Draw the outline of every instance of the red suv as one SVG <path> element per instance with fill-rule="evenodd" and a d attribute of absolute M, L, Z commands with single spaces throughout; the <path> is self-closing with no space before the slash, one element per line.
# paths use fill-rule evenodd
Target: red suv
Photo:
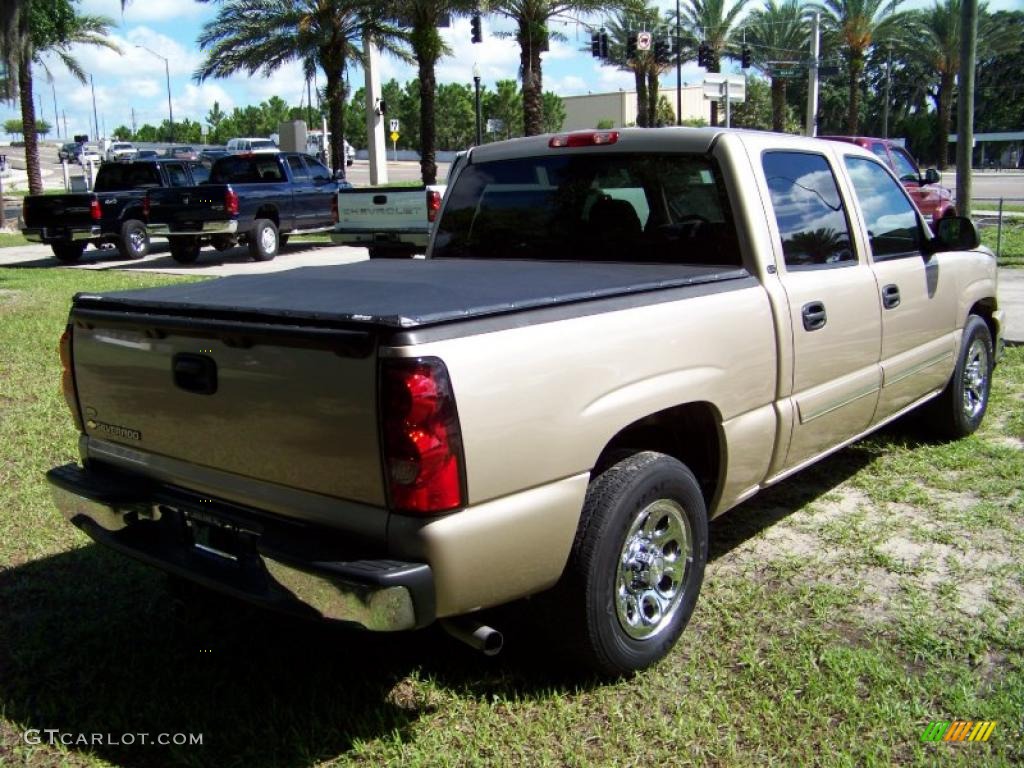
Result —
<path fill-rule="evenodd" d="M 936 169 L 928 169 L 922 174 L 916 162 L 903 147 L 892 140 L 868 137 L 820 136 L 819 138 L 853 143 L 872 152 L 895 173 L 922 214 L 931 219 L 933 226 L 943 217 L 957 215 L 952 192 L 941 186 L 941 177 Z"/>

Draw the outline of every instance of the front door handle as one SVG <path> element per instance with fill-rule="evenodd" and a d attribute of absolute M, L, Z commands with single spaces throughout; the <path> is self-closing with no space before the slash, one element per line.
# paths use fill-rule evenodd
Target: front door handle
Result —
<path fill-rule="evenodd" d="M 884 309 L 892 309 L 898 307 L 901 301 L 900 292 L 898 286 L 894 284 L 890 284 L 883 287 L 882 292 L 882 301 Z"/>
<path fill-rule="evenodd" d="M 827 315 L 825 305 L 820 301 L 813 301 L 806 304 L 802 307 L 802 314 L 803 326 L 806 331 L 814 331 L 825 327 L 827 320 Z"/>

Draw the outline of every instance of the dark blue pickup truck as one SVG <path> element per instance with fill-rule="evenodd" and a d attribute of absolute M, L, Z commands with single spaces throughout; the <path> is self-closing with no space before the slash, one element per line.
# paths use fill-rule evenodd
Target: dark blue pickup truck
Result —
<path fill-rule="evenodd" d="M 162 187 L 189 187 L 203 181 L 207 175 L 207 169 L 197 162 L 177 160 L 114 162 L 103 163 L 97 173 L 93 192 L 69 194 L 27 196 L 23 202 L 23 232 L 27 240 L 50 244 L 56 258 L 65 263 L 72 263 L 78 260 L 89 242 L 98 248 L 108 244 L 116 246 L 122 257 L 136 259 L 145 256 L 149 248 L 149 236 L 144 224 L 143 203 L 147 190 Z"/>
<path fill-rule="evenodd" d="M 225 250 L 241 243 L 247 244 L 251 257 L 260 261 L 272 260 L 291 234 L 330 231 L 337 221 L 337 193 L 340 186 L 348 186 L 347 182 L 335 180 L 328 168 L 310 156 L 298 152 L 230 154 L 213 162 L 208 182 L 193 187 L 150 190 L 144 203 L 150 234 L 168 237 L 173 258 L 180 263 L 195 263 L 203 245 L 209 244 L 218 250 Z"/>

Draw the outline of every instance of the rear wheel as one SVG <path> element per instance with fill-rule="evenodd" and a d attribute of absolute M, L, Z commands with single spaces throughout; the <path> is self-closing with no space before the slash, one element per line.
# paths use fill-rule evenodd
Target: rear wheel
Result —
<path fill-rule="evenodd" d="M 248 234 L 248 246 L 250 255 L 257 261 L 270 261 L 277 255 L 280 245 L 280 240 L 277 228 L 273 221 L 265 219 L 257 219 L 254 223 L 252 231 Z"/>
<path fill-rule="evenodd" d="M 147 255 L 149 248 L 149 239 L 144 223 L 138 220 L 130 219 L 122 225 L 120 237 L 117 243 L 117 247 L 122 257 L 128 259 L 140 259 Z"/>
<path fill-rule="evenodd" d="M 943 393 L 926 406 L 924 414 L 927 426 L 940 437 L 956 439 L 973 433 L 980 425 L 987 410 L 994 362 L 993 345 L 990 330 L 983 319 L 975 315 L 970 315 L 964 328 L 960 351 L 953 374 Z"/>
<path fill-rule="evenodd" d="M 67 264 L 75 263 L 81 258 L 86 246 L 86 242 L 76 241 L 67 242 L 52 243 L 51 247 L 55 257 L 60 261 Z"/>
<path fill-rule="evenodd" d="M 702 583 L 708 545 L 706 511 L 703 496 L 696 478 L 684 464 L 664 454 L 643 451 L 623 459 L 597 476 L 589 485 L 579 526 L 566 571 L 560 584 L 549 594 L 554 616 L 561 616 L 558 632 L 567 639 L 572 656 L 599 672 L 612 675 L 626 674 L 654 664 L 671 650 L 690 618 Z"/>
<path fill-rule="evenodd" d="M 197 261 L 200 253 L 200 244 L 197 238 L 193 237 L 169 237 L 171 255 L 174 260 L 182 264 L 191 264 Z"/>

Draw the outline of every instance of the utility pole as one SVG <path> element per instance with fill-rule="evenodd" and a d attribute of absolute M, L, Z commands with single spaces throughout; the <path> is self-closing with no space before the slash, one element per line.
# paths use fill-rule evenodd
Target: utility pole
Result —
<path fill-rule="evenodd" d="M 384 127 L 386 105 L 382 100 L 382 95 L 379 68 L 379 51 L 369 35 L 364 34 L 365 52 L 365 64 L 364 68 L 366 109 L 366 126 L 369 155 L 370 179 L 371 185 L 385 185 L 388 181 Z M 343 144 L 338 151 L 344 169 L 345 160 Z M 340 141 L 339 137 L 334 137 L 334 141 Z"/>
<path fill-rule="evenodd" d="M 681 71 L 682 67 L 681 60 L 681 39 L 680 0 L 676 0 L 676 11 L 675 46 L 677 85 L 676 104 L 676 125 L 681 126 Z"/>
<path fill-rule="evenodd" d="M 133 106 L 131 109 L 131 119 L 133 139 L 137 132 L 137 120 L 135 111 Z"/>
<path fill-rule="evenodd" d="M 89 75 L 91 92 L 92 92 L 93 113 L 94 120 L 93 124 L 94 130 L 94 140 L 99 140 L 99 125 L 96 104 L 93 77 L 91 73 Z"/>
<path fill-rule="evenodd" d="M 51 85 L 53 93 L 54 109 L 54 130 L 56 135 L 59 136 L 60 132 L 59 113 L 57 105 L 57 101 L 54 81 L 51 80 Z"/>
<path fill-rule="evenodd" d="M 962 0 L 960 24 L 961 32 L 960 67 L 958 75 L 958 124 L 957 147 L 957 186 L 956 205 L 960 214 L 969 217 L 971 212 L 972 174 L 974 104 L 978 0 Z"/>
<path fill-rule="evenodd" d="M 64 138 L 67 139 L 69 135 L 68 132 L 66 115 L 66 111 L 62 111 L 62 115 L 64 127 Z"/>
<path fill-rule="evenodd" d="M 483 142 L 482 139 L 482 122 L 481 99 L 481 75 L 479 65 L 474 62 L 473 71 L 473 76 L 475 96 L 475 131 L 476 145 L 481 146 Z"/>
<path fill-rule="evenodd" d="M 886 74 L 884 95 L 883 116 L 883 138 L 888 138 L 889 128 L 890 99 L 891 79 L 891 44 L 888 50 L 886 69 Z"/>
<path fill-rule="evenodd" d="M 806 135 L 812 137 L 816 136 L 817 126 L 818 96 L 818 71 L 820 48 L 820 18 L 819 13 L 814 13 L 812 19 L 812 26 L 810 38 L 810 59 L 808 71 L 809 77 L 805 131 Z"/>

